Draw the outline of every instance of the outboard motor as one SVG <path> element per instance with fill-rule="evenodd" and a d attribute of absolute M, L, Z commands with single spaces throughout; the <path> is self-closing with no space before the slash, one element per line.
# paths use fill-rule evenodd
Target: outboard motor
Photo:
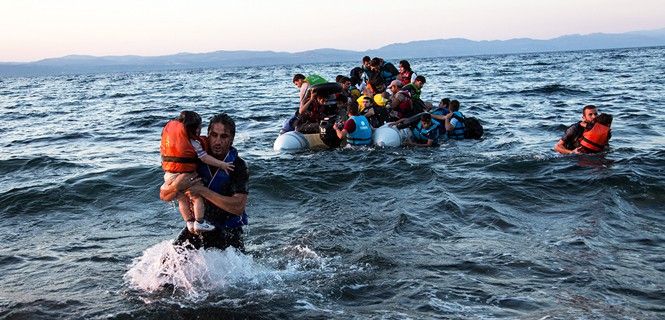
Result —
<path fill-rule="evenodd" d="M 339 139 L 335 130 L 334 127 L 336 123 L 337 116 L 331 116 L 327 117 L 320 121 L 320 138 L 328 147 L 333 148 L 338 148 L 341 143 L 341 139 Z"/>

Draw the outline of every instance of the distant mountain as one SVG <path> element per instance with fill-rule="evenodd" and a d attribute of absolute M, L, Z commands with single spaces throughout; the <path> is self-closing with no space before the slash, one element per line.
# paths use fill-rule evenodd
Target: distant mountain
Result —
<path fill-rule="evenodd" d="M 386 59 L 398 59 L 496 54 L 564 51 L 665 46 L 665 27 L 663 29 L 612 34 L 599 33 L 584 35 L 569 35 L 547 40 L 537 40 L 526 38 L 486 41 L 474 41 L 460 38 L 418 41 L 392 44 L 373 50 L 357 51 L 330 49 L 319 49 L 294 53 L 267 51 L 218 51 L 206 53 L 182 53 L 171 55 L 146 57 L 133 55 L 121 56 L 104 56 L 100 57 L 81 55 L 73 55 L 57 58 L 51 58 L 29 63 L 0 63 L 0 76 L 9 76 L 127 71 L 140 71 L 266 65 L 317 63 L 326 62 L 359 61 L 363 55 L 384 57 Z"/>

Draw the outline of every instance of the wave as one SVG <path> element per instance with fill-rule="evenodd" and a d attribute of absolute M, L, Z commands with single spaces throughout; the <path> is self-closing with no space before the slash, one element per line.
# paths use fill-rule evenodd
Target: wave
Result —
<path fill-rule="evenodd" d="M 564 85 L 556 84 L 545 85 L 545 86 L 522 90 L 516 93 L 528 95 L 543 95 L 541 94 L 550 95 L 556 94 L 571 95 L 582 95 L 589 94 L 589 92 L 584 90 L 568 87 Z"/>

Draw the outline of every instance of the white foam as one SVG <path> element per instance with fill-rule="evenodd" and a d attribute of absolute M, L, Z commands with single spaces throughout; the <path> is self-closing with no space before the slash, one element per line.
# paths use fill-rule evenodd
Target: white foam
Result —
<path fill-rule="evenodd" d="M 172 289 L 174 293 L 182 293 L 187 299 L 196 300 L 205 299 L 210 292 L 216 292 L 241 283 L 245 285 L 256 285 L 282 281 L 278 271 L 269 269 L 255 262 L 251 256 L 244 255 L 233 248 L 229 248 L 223 251 L 217 250 L 183 250 L 172 245 L 170 241 L 164 241 L 145 250 L 142 255 L 134 260 L 124 277 L 131 287 L 140 291 L 151 293 L 162 291 L 166 288 Z"/>

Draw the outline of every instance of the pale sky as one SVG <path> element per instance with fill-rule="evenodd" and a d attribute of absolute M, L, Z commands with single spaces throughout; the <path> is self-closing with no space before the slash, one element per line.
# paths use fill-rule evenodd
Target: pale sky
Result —
<path fill-rule="evenodd" d="M 475 40 L 503 40 L 522 37 L 548 39 L 567 34 L 612 33 L 665 28 L 665 0 L 385 0 L 330 0 L 239 0 L 229 1 L 197 0 L 183 1 L 159 0 L 0 0 L 0 62 L 24 62 L 73 54 L 96 55 L 164 55 L 185 52 L 195 53 L 222 50 L 265 50 L 294 52 L 322 48 L 358 50 L 374 49 L 393 43 L 459 37 Z"/>

